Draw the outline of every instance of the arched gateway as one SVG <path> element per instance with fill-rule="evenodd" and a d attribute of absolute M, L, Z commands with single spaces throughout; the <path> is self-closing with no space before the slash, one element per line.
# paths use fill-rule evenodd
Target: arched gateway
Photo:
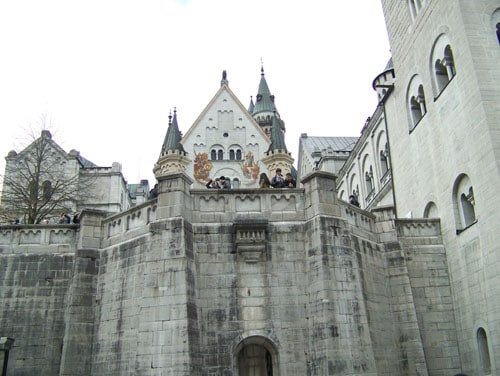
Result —
<path fill-rule="evenodd" d="M 278 365 L 278 353 L 273 342 L 266 338 L 261 336 L 252 336 L 244 339 L 235 348 L 234 354 L 235 376 L 279 376 Z"/>

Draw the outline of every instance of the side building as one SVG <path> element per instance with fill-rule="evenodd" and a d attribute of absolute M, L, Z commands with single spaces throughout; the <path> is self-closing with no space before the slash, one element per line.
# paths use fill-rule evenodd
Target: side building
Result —
<path fill-rule="evenodd" d="M 98 166 L 82 156 L 79 152 L 73 149 L 69 152 L 64 151 L 53 139 L 51 133 L 47 130 L 43 130 L 40 136 L 20 152 L 10 151 L 6 157 L 5 173 L 3 177 L 3 190 L 0 205 L 1 214 L 3 222 L 40 223 L 53 222 L 57 223 L 61 212 L 73 215 L 84 209 L 92 209 L 110 213 L 115 213 L 128 209 L 138 200 L 143 202 L 144 190 L 148 189 L 147 181 L 142 182 L 139 189 L 134 189 L 134 198 L 130 193 L 123 175 L 121 164 L 115 162 L 109 167 Z"/>

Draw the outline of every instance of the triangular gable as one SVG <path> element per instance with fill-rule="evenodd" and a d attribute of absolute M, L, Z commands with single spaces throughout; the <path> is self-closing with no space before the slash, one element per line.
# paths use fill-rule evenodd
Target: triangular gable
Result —
<path fill-rule="evenodd" d="M 206 115 L 208 112 L 214 105 L 222 94 L 223 92 L 227 92 L 231 98 L 237 105 L 241 110 L 242 112 L 247 118 L 254 126 L 260 134 L 271 142 L 268 136 L 258 124 L 253 117 L 249 114 L 247 109 L 243 105 L 232 91 L 227 85 L 223 84 L 219 89 L 212 99 L 207 105 L 197 118 L 189 129 L 183 137 L 183 140 L 189 138 L 191 134 L 197 127 L 201 121 Z"/>
<path fill-rule="evenodd" d="M 21 157 L 27 154 L 28 154 L 36 148 L 38 143 L 42 142 L 43 137 L 48 138 L 47 143 L 50 144 L 50 147 L 57 151 L 59 155 L 63 157 L 64 159 L 69 160 L 70 158 L 69 154 L 64 150 L 52 139 L 52 135 L 48 136 L 44 136 L 43 132 L 49 132 L 47 131 L 42 131 L 42 135 L 17 154 L 16 158 Z"/>

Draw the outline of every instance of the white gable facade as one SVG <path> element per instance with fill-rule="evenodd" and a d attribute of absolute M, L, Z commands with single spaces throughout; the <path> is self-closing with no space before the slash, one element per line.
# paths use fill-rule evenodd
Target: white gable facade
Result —
<path fill-rule="evenodd" d="M 182 145 L 187 152 L 191 160 L 185 171 L 194 181 L 193 188 L 204 188 L 208 181 L 223 176 L 231 180 L 232 188 L 254 188 L 258 186 L 259 175 L 263 172 L 268 173 L 267 169 L 261 158 L 268 149 L 270 144 L 269 138 L 224 82 L 217 93 L 182 139 Z"/>

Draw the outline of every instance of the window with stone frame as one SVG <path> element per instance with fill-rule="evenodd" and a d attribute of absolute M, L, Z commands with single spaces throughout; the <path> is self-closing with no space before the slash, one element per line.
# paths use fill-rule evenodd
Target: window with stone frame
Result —
<path fill-rule="evenodd" d="M 437 98 L 455 76 L 456 74 L 456 70 L 454 56 L 449 37 L 445 34 L 441 34 L 436 39 L 433 46 L 430 57 L 430 69 L 432 73 L 432 83 L 435 97 Z"/>
<path fill-rule="evenodd" d="M 453 190 L 453 201 L 456 225 L 457 233 L 458 234 L 472 225 L 477 221 L 474 192 L 472 184 L 469 178 L 466 174 L 462 174 L 456 179 Z"/>
<path fill-rule="evenodd" d="M 365 173 L 366 193 L 368 197 L 374 190 L 373 177 L 373 169 L 371 165 L 370 166 L 369 168 Z"/>
<path fill-rule="evenodd" d="M 413 130 L 423 118 L 427 111 L 424 89 L 422 81 L 418 75 L 414 75 L 410 81 L 407 90 L 408 119 L 409 123 L 409 128 L 410 134 Z"/>
<path fill-rule="evenodd" d="M 42 191 L 43 199 L 46 201 L 50 200 L 50 199 L 52 196 L 52 184 L 51 182 L 47 180 L 42 183 Z"/>
<path fill-rule="evenodd" d="M 229 159 L 232 160 L 242 160 L 242 152 L 241 148 L 237 146 L 234 146 L 230 148 L 229 153 Z"/>
<path fill-rule="evenodd" d="M 500 22 L 496 24 L 496 33 L 497 39 L 500 45 Z"/>
<path fill-rule="evenodd" d="M 491 375 L 491 361 L 489 349 L 488 340 L 486 332 L 484 328 L 480 327 L 477 331 L 477 340 L 479 359 L 480 366 L 481 368 L 482 374 L 487 375 Z"/>
<path fill-rule="evenodd" d="M 388 144 L 389 143 L 385 142 L 384 148 L 380 150 L 379 155 L 380 164 L 381 176 L 381 180 L 386 175 L 389 170 L 389 153 Z"/>
<path fill-rule="evenodd" d="M 443 57 L 435 59 L 434 64 L 434 73 L 436 82 L 437 92 L 439 94 L 441 93 L 455 75 L 456 74 L 453 56 L 452 50 L 449 44 L 444 49 Z"/>

